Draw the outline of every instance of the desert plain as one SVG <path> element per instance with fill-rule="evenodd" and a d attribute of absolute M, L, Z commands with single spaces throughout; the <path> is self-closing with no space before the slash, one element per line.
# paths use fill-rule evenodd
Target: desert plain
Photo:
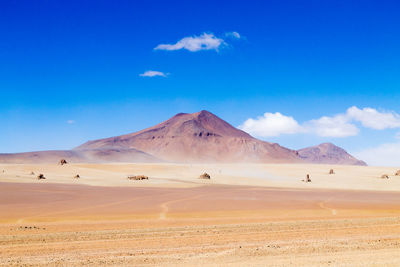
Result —
<path fill-rule="evenodd" d="M 378 167 L 311 164 L 197 164 L 141 163 L 79 164 L 75 163 L 61 166 L 56 164 L 0 164 L 0 266 L 94 266 L 105 265 L 140 266 L 156 265 L 165 266 L 369 266 L 400 266 L 400 176 L 395 176 L 396 168 Z M 130 175 L 146 175 L 150 179 L 137 181 L 126 179 Z M 199 179 L 199 175 L 205 172 L 210 173 L 211 179 Z M 41 173 L 47 178 L 39 181 L 36 177 Z M 311 179 L 309 183 L 303 181 L 308 173 Z M 388 174 L 390 179 L 381 179 L 382 174 Z M 329 169 L 334 169 L 335 174 L 329 174 Z M 80 178 L 74 178 L 78 173 Z"/>

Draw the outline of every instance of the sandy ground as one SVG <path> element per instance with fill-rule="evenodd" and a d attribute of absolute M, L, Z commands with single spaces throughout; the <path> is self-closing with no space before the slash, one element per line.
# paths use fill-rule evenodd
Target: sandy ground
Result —
<path fill-rule="evenodd" d="M 166 266 L 360 266 L 400 266 L 400 177 L 394 176 L 395 168 L 315 165 L 196 165 L 154 164 L 69 164 L 64 166 L 54 165 L 0 165 L 0 266 L 53 266 L 110 265 L 143 266 L 153 265 Z M 144 174 L 150 177 L 148 181 L 130 181 L 125 177 L 132 174 Z M 205 171 L 211 174 L 212 180 L 201 180 L 196 177 Z M 30 172 L 43 173 L 48 179 L 38 181 Z M 312 183 L 300 182 L 308 172 L 311 176 Z M 389 180 L 379 178 L 384 173 L 390 174 Z M 330 167 L 334 169 L 337 174 L 328 175 Z M 72 179 L 78 172 L 81 179 Z"/>
<path fill-rule="evenodd" d="M 400 176 L 393 176 L 398 169 L 390 167 L 377 167 L 326 165 L 298 164 L 210 164 L 125 164 L 69 164 L 61 166 L 55 164 L 51 165 L 11 164 L 0 164 L 0 182 L 47 183 L 57 183 L 102 186 L 112 186 L 169 187 L 195 187 L 206 184 L 260 186 L 292 188 L 315 188 L 359 190 L 400 191 Z M 136 175 L 143 174 L 149 176 L 149 180 L 137 182 L 130 181 L 126 179 L 128 175 Z M 212 176 L 211 180 L 198 180 L 199 174 L 206 172 Z M 313 183 L 305 183 L 300 180 L 305 178 L 306 174 L 310 174 Z M 45 174 L 46 180 L 37 181 L 35 176 L 40 173 Z M 390 179 L 381 179 L 381 174 L 388 174 Z M 329 169 L 334 169 L 335 175 L 329 175 Z M 72 179 L 76 174 L 80 175 L 81 179 Z M 35 175 L 31 175 L 33 171 Z"/>

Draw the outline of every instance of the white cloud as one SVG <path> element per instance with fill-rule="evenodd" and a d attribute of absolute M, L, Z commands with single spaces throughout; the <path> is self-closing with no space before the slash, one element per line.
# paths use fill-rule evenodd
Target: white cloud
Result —
<path fill-rule="evenodd" d="M 302 127 L 291 117 L 285 116 L 278 112 L 274 113 L 266 113 L 262 116 L 261 116 L 256 119 L 249 118 L 241 125 L 238 128 L 243 130 L 255 136 L 266 137 L 271 137 L 278 136 L 282 134 L 293 134 L 298 133 L 303 131 Z"/>
<path fill-rule="evenodd" d="M 223 39 L 217 37 L 211 33 L 204 33 L 199 36 L 184 37 L 175 44 L 161 44 L 154 48 L 156 50 L 164 50 L 171 51 L 176 50 L 185 49 L 189 51 L 194 52 L 202 50 L 214 50 L 218 51 L 221 46 L 226 45 Z"/>
<path fill-rule="evenodd" d="M 353 120 L 361 122 L 364 127 L 373 129 L 377 130 L 381 130 L 389 128 L 400 128 L 400 115 L 394 112 L 379 112 L 375 109 L 371 108 L 366 108 L 360 109 L 354 106 L 348 109 L 346 115 L 348 116 L 349 120 Z"/>
<path fill-rule="evenodd" d="M 353 122 L 360 122 L 362 126 L 377 130 L 383 130 L 389 128 L 400 128 L 400 115 L 394 112 L 380 112 L 372 108 L 366 108 L 360 109 L 354 106 L 347 109 L 346 113 L 330 117 L 325 116 L 316 120 L 312 120 L 307 124 L 312 126 L 311 130 L 316 132 L 318 136 L 333 137 L 341 137 L 354 136 L 358 134 L 359 130 Z"/>
<path fill-rule="evenodd" d="M 70 124 L 74 124 L 75 122 L 75 120 L 67 120 L 67 123 Z"/>
<path fill-rule="evenodd" d="M 252 134 L 261 137 L 279 136 L 281 134 L 313 133 L 319 136 L 340 138 L 358 135 L 360 130 L 355 123 L 358 122 L 364 127 L 376 130 L 382 130 L 390 128 L 400 128 L 400 115 L 392 111 L 388 112 L 380 112 L 372 108 L 366 108 L 360 109 L 356 106 L 352 106 L 343 113 L 332 116 L 324 116 L 320 118 L 307 121 L 300 125 L 293 117 L 289 117 L 278 113 L 266 113 L 262 116 L 255 119 L 250 118 L 245 121 L 239 128 Z M 400 138 L 400 133 L 398 133 L 396 138 Z"/>
<path fill-rule="evenodd" d="M 229 32 L 225 33 L 225 36 L 238 39 L 241 39 L 241 36 L 238 32 L 234 31 L 233 32 Z"/>
<path fill-rule="evenodd" d="M 359 133 L 359 129 L 355 125 L 350 123 L 346 115 L 337 115 L 333 117 L 324 116 L 318 119 L 309 121 L 305 123 L 306 128 L 309 132 L 313 132 L 320 136 L 327 137 L 343 137 L 354 136 Z"/>
<path fill-rule="evenodd" d="M 154 77 L 156 76 L 167 77 L 168 74 L 162 73 L 164 72 L 150 70 L 148 71 L 147 71 L 141 74 L 139 74 L 139 76 L 146 77 Z"/>
<path fill-rule="evenodd" d="M 366 108 L 360 109 L 354 106 L 346 110 L 346 112 L 332 116 L 324 116 L 320 118 L 306 121 L 300 125 L 293 117 L 283 115 L 279 112 L 273 113 L 267 113 L 255 119 L 250 118 L 237 128 L 239 128 L 253 135 L 260 137 L 274 137 L 283 134 L 293 134 L 304 133 L 313 134 L 324 137 L 334 137 L 338 138 L 358 135 L 360 130 L 354 123 L 359 122 L 363 127 L 377 130 L 381 130 L 395 128 L 400 128 L 400 115 L 394 112 L 380 112 L 372 108 Z M 355 157 L 365 161 L 368 165 L 383 166 L 400 166 L 400 141 L 395 141 L 394 143 L 387 143 L 360 151 L 352 153 Z M 396 140 L 400 140 L 400 132 L 395 135 Z"/>
<path fill-rule="evenodd" d="M 284 134 L 313 133 L 319 136 L 328 137 L 343 137 L 354 136 L 359 133 L 359 129 L 354 125 L 348 122 L 347 118 L 343 115 L 339 115 L 332 117 L 325 116 L 315 120 L 311 120 L 306 122 L 301 125 L 292 117 L 283 115 L 279 112 L 275 113 L 266 113 L 262 116 L 255 118 L 257 119 L 248 118 L 243 124 L 237 127 L 255 136 L 264 137 L 275 137 Z"/>
<path fill-rule="evenodd" d="M 367 149 L 357 152 L 353 153 L 354 157 L 364 160 L 368 165 L 379 166 L 400 166 L 400 142 L 395 143 L 388 143 L 380 145 L 376 147 Z"/>

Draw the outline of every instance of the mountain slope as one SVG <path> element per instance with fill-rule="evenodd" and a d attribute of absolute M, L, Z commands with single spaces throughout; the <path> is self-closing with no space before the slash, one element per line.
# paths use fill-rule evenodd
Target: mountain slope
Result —
<path fill-rule="evenodd" d="M 74 163 L 80 162 L 93 163 L 116 162 L 160 162 L 161 160 L 141 151 L 134 149 L 94 149 L 90 150 L 58 150 L 42 151 L 19 153 L 0 154 L 0 162 L 3 163 L 51 163 L 56 163 L 61 159 L 65 159 L 69 162 Z"/>
<path fill-rule="evenodd" d="M 186 162 L 297 162 L 301 162 L 296 151 L 285 148 L 279 145 L 262 141 L 254 138 L 248 134 L 236 128 L 209 112 L 204 110 L 193 114 L 183 113 L 178 114 L 166 121 L 154 126 L 135 133 L 87 142 L 74 150 L 100 149 L 111 148 L 135 148 L 167 161 Z"/>
<path fill-rule="evenodd" d="M 298 153 L 301 158 L 307 162 L 311 163 L 326 164 L 333 164 L 354 165 L 359 165 L 363 166 L 368 165 L 362 161 L 357 159 L 351 155 L 343 149 L 331 143 L 324 143 L 319 145 L 305 148 L 298 150 Z"/>

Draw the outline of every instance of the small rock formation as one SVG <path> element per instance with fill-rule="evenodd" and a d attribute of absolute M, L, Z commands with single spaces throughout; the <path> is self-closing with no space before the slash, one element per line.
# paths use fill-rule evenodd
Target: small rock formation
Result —
<path fill-rule="evenodd" d="M 65 159 L 61 159 L 59 162 L 60 165 L 63 165 L 68 163 Z"/>
<path fill-rule="evenodd" d="M 142 175 L 137 175 L 133 176 L 128 176 L 128 179 L 131 180 L 147 180 L 149 179 L 148 176 Z"/>
<path fill-rule="evenodd" d="M 310 176 L 308 173 L 306 176 L 306 179 L 302 180 L 304 182 L 311 182 Z"/>
<path fill-rule="evenodd" d="M 199 178 L 200 179 L 210 179 L 211 177 L 208 173 L 204 173 L 200 175 Z"/>
<path fill-rule="evenodd" d="M 45 179 L 46 179 L 44 175 L 43 174 L 39 174 L 37 177 L 38 180 Z"/>
<path fill-rule="evenodd" d="M 395 176 L 400 176 L 400 170 L 398 170 L 395 174 Z"/>
<path fill-rule="evenodd" d="M 335 174 L 334 170 L 332 169 L 330 169 L 329 174 Z"/>
<path fill-rule="evenodd" d="M 80 175 L 78 174 L 73 177 L 76 179 L 80 178 Z"/>
<path fill-rule="evenodd" d="M 31 175 L 35 175 L 35 173 L 33 171 L 29 174 Z"/>
<path fill-rule="evenodd" d="M 389 179 L 389 176 L 386 174 L 384 174 L 380 177 L 383 179 Z"/>

